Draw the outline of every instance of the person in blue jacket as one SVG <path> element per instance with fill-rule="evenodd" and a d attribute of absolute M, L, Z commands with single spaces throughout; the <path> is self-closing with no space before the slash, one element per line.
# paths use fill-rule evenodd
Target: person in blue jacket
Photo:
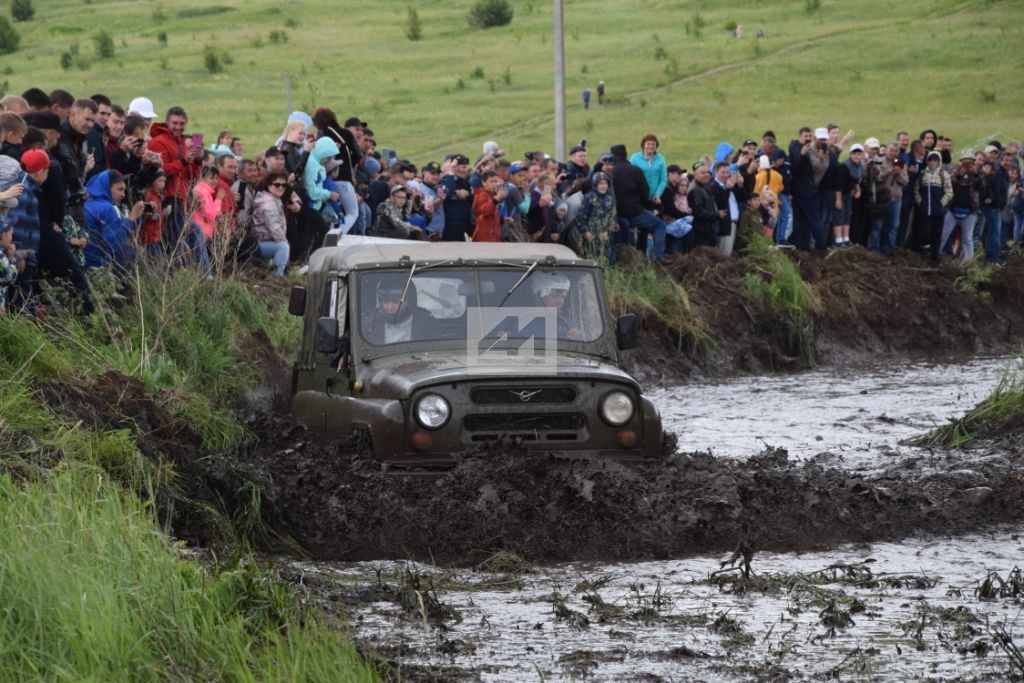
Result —
<path fill-rule="evenodd" d="M 111 265 L 118 276 L 124 276 L 134 264 L 136 235 L 144 209 L 144 202 L 140 200 L 125 214 L 120 206 L 126 191 L 126 177 L 115 170 L 107 170 L 100 173 L 89 180 L 86 186 L 88 197 L 84 207 L 86 231 L 88 235 L 85 257 L 87 268 L 98 268 Z"/>

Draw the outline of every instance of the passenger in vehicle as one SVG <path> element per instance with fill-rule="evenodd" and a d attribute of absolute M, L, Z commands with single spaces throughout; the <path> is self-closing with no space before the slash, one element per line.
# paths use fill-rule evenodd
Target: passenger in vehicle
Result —
<path fill-rule="evenodd" d="M 535 298 L 537 306 L 557 309 L 558 338 L 572 340 L 581 339 L 578 323 L 570 318 L 571 314 L 565 307 L 571 287 L 571 279 L 564 275 L 553 273 L 535 273 L 531 279 L 531 289 Z"/>

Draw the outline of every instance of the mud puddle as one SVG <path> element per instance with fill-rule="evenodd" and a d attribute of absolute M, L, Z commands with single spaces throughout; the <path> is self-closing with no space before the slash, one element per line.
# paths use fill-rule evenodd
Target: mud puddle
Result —
<path fill-rule="evenodd" d="M 791 458 L 798 461 L 825 454 L 846 467 L 874 467 L 920 451 L 898 443 L 941 425 L 952 415 L 962 414 L 987 397 L 1006 371 L 1020 362 L 1020 356 L 979 358 L 956 364 L 930 363 L 901 363 L 862 368 L 821 369 L 804 373 L 737 378 L 715 383 L 683 385 L 654 390 L 650 395 L 660 409 L 667 428 L 676 430 L 681 451 L 708 450 L 718 457 L 740 457 L 759 451 L 766 445 L 785 449 Z"/>
<path fill-rule="evenodd" d="M 1007 680 L 1013 672 L 1011 659 L 998 642 L 999 629 L 1024 642 L 1024 579 L 1011 573 L 1024 556 L 1020 527 L 957 538 L 918 538 L 898 544 L 846 545 L 824 553 L 754 555 L 750 578 L 722 569 L 717 558 L 619 564 L 570 563 L 546 568 L 517 567 L 517 573 L 443 570 L 429 565 L 390 562 L 341 565 L 293 563 L 287 568 L 313 587 L 313 599 L 343 605 L 356 638 L 392 661 L 405 680 L 525 681 L 529 680 L 656 681 L 809 680 Z M 1009 588 L 999 595 L 992 592 L 1008 579 Z"/>
<path fill-rule="evenodd" d="M 355 442 L 322 445 L 299 428 L 279 430 L 261 453 L 272 455 L 266 498 L 281 527 L 316 557 L 339 562 L 283 563 L 294 580 L 325 613 L 341 613 L 359 640 L 399 666 L 403 680 L 630 680 L 1007 679 L 1012 665 L 998 634 L 1024 642 L 1024 578 L 1014 570 L 1024 559 L 1024 432 L 965 451 L 932 452 L 898 443 L 977 403 L 1018 359 L 996 358 L 949 366 L 923 364 L 850 373 L 821 372 L 667 389 L 656 395 L 670 427 L 680 432 L 687 446 L 660 465 L 633 467 L 591 462 L 562 463 L 505 446 L 476 454 L 439 479 L 393 478 L 368 467 Z M 715 575 L 734 547 L 737 561 Z M 751 574 L 742 575 L 744 555 L 752 557 Z M 993 587 L 1014 587 L 999 596 Z"/>

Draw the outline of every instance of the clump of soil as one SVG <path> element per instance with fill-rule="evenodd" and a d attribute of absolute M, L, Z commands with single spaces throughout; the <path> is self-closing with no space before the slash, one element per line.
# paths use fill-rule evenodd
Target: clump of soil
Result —
<path fill-rule="evenodd" d="M 382 472 L 370 463 L 364 445 L 352 440 L 324 444 L 304 429 L 266 418 L 265 442 L 247 459 L 248 471 L 266 487 L 264 501 L 279 531 L 289 534 L 316 558 L 340 560 L 416 559 L 451 565 L 470 565 L 502 550 L 536 561 L 664 559 L 734 549 L 741 541 L 756 549 L 812 550 L 848 542 L 892 539 L 920 532 L 956 533 L 976 529 L 988 523 L 1020 519 L 1024 510 L 1024 489 L 1018 476 L 1024 461 L 1024 433 L 1009 438 L 996 449 L 963 462 L 961 454 L 910 457 L 873 475 L 789 460 L 785 451 L 770 449 L 745 461 L 725 460 L 699 453 L 671 455 L 662 464 L 630 465 L 585 460 L 564 461 L 507 446 L 481 450 L 461 460 L 452 471 L 431 477 Z"/>
<path fill-rule="evenodd" d="M 793 251 L 803 281 L 812 287 L 821 302 L 819 311 L 812 311 L 814 358 L 806 358 L 759 299 L 745 289 L 743 279 L 754 267 L 747 259 L 725 258 L 715 249 L 701 248 L 671 261 L 666 273 L 681 283 L 715 343 L 705 358 L 681 351 L 677 333 L 649 314 L 641 320 L 641 353 L 623 353 L 624 364 L 631 373 L 649 383 L 696 376 L 714 376 L 804 369 L 813 364 L 851 365 L 885 358 L 926 359 L 1014 351 L 1024 335 L 1024 309 L 1018 299 L 1024 288 L 1024 259 L 1010 259 L 1005 268 L 994 269 L 988 278 L 972 281 L 958 264 L 947 262 L 939 271 L 928 268 L 925 256 L 899 250 L 894 257 L 883 257 L 860 248 L 830 252 L 827 257 Z"/>

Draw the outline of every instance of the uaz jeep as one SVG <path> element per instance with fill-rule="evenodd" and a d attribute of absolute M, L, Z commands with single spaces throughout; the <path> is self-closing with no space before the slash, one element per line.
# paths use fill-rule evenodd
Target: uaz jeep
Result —
<path fill-rule="evenodd" d="M 338 245 L 319 249 L 310 258 L 307 287 L 293 287 L 289 311 L 305 318 L 301 349 L 293 373 L 293 411 L 307 425 L 340 434 L 359 429 L 369 435 L 377 461 L 414 468 L 452 465 L 454 454 L 487 441 L 511 437 L 527 447 L 559 454 L 639 460 L 658 457 L 663 439 L 659 411 L 642 393 L 638 383 L 618 366 L 617 351 L 636 346 L 636 318 L 630 314 L 611 322 L 600 267 L 560 245 L 519 244 L 441 243 L 346 237 Z"/>

